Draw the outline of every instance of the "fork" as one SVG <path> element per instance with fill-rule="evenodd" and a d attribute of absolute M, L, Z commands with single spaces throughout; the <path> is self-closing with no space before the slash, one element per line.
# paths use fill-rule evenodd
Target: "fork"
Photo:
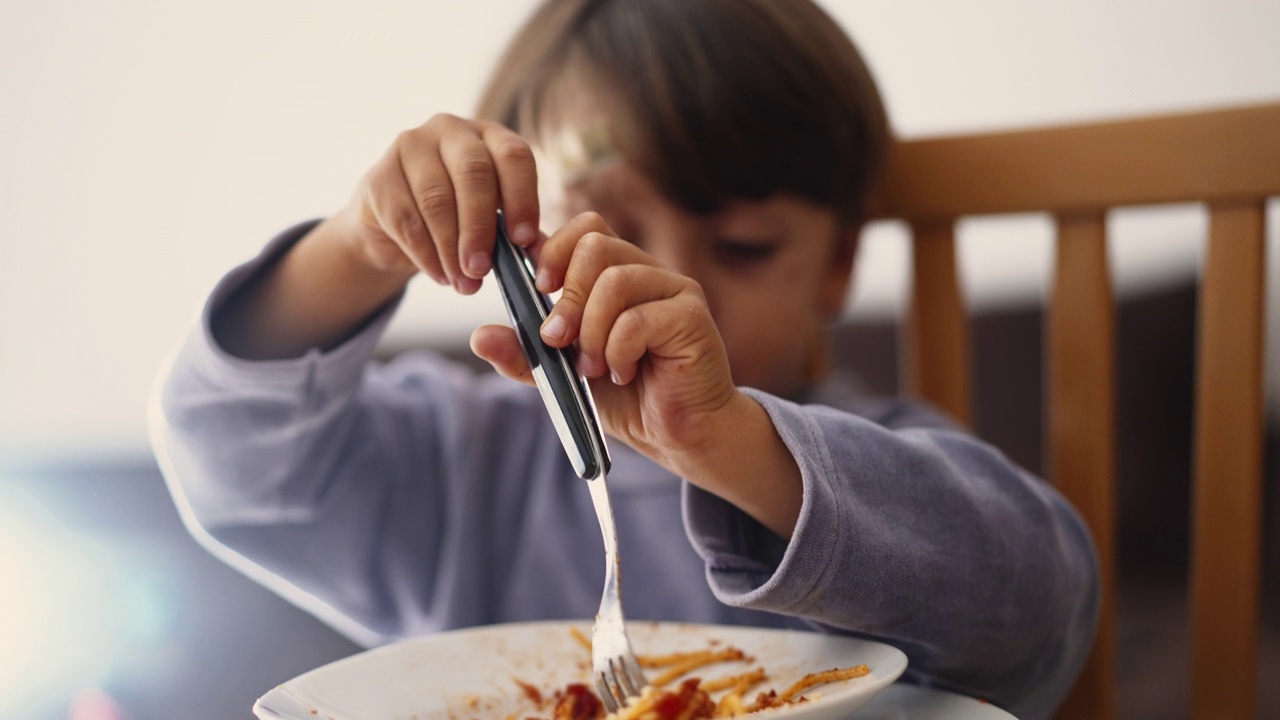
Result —
<path fill-rule="evenodd" d="M 600 697 L 610 713 L 616 712 L 626 705 L 628 699 L 639 695 L 648 682 L 631 648 L 622 611 L 616 529 L 606 483 L 605 473 L 602 468 L 598 477 L 587 480 L 592 500 L 604 539 L 606 566 L 605 582 L 601 600 L 592 632 L 592 653 L 593 675 Z"/>
<path fill-rule="evenodd" d="M 494 250 L 494 271 L 509 316 L 555 429 L 577 475 L 587 481 L 604 540 L 606 560 L 605 584 L 592 635 L 593 676 L 602 701 L 611 714 L 622 708 L 630 697 L 638 696 L 647 683 L 631 648 L 626 632 L 621 604 L 616 528 L 606 484 L 606 473 L 610 464 L 608 451 L 588 384 L 575 369 L 571 352 L 550 347 L 541 340 L 539 330 L 551 308 L 551 299 L 537 291 L 531 259 L 525 251 L 512 243 L 507 235 L 504 218 L 499 211 Z"/>

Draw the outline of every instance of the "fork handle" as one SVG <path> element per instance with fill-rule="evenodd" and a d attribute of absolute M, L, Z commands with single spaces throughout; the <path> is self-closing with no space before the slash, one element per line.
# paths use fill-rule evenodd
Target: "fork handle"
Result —
<path fill-rule="evenodd" d="M 553 348 L 541 340 L 540 329 L 551 309 L 550 299 L 536 289 L 531 261 L 526 253 L 509 239 L 503 216 L 499 210 L 494 250 L 494 271 L 507 311 L 523 352 L 561 442 L 578 476 L 590 481 L 609 469 L 610 461 L 585 379 L 575 369 L 572 349 Z"/>

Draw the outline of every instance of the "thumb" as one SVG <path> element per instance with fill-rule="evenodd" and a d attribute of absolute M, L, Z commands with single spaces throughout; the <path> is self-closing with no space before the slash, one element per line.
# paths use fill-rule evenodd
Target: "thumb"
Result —
<path fill-rule="evenodd" d="M 470 337 L 470 348 L 476 356 L 490 363 L 500 375 L 533 386 L 534 381 L 526 359 L 513 329 L 507 326 L 495 325 L 484 325 L 477 328 Z"/>

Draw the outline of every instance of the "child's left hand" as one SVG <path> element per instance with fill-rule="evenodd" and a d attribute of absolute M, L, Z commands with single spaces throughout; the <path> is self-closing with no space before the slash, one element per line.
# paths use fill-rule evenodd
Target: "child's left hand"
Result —
<path fill-rule="evenodd" d="M 537 286 L 544 293 L 563 290 L 541 332 L 547 345 L 563 348 L 577 342 L 578 368 L 591 381 L 592 391 L 605 431 L 674 471 L 685 464 L 686 456 L 715 441 L 716 431 L 724 428 L 725 413 L 739 409 L 735 404 L 743 400 L 733 382 L 725 349 L 698 282 L 670 270 L 630 242 L 618 238 L 598 214 L 588 213 L 577 216 L 541 244 L 537 253 Z M 474 351 L 506 376 L 532 384 L 532 378 L 513 331 L 506 327 L 489 326 L 478 329 L 471 340 Z"/>
<path fill-rule="evenodd" d="M 803 490 L 799 468 L 761 405 L 735 387 L 725 348 L 699 283 L 664 266 L 634 244 L 618 238 L 598 214 L 588 213 L 576 217 L 535 249 L 538 287 L 544 293 L 563 291 L 541 331 L 547 345 L 563 348 L 577 342 L 579 370 L 588 377 L 604 431 L 694 484 L 730 502 L 784 538 L 791 538 L 802 506 Z M 512 328 L 486 325 L 472 334 L 472 349 L 504 375 L 533 386 L 533 379 Z"/>

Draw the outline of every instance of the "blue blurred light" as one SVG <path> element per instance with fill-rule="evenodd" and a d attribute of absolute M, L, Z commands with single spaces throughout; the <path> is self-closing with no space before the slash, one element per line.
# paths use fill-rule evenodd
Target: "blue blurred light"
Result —
<path fill-rule="evenodd" d="M 0 485 L 0 631 L 0 717 L 23 717 L 55 705 L 65 706 L 78 688 L 101 686 L 110 673 L 131 611 L 121 596 L 117 561 L 87 538 L 82 537 L 35 498 Z"/>

